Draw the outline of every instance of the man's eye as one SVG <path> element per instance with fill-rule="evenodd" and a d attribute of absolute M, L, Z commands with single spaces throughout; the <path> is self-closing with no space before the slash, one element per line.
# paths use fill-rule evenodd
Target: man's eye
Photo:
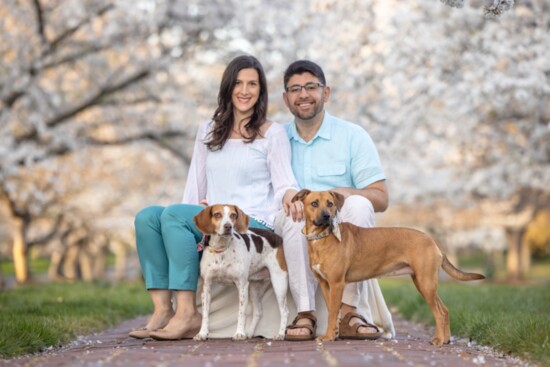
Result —
<path fill-rule="evenodd" d="M 306 84 L 305 87 L 306 90 L 309 91 L 315 91 L 317 89 L 318 85 L 316 84 Z"/>

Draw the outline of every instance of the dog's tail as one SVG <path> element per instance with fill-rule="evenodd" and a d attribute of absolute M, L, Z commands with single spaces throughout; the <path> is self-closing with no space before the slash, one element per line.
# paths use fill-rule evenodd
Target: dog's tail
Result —
<path fill-rule="evenodd" d="M 442 267 L 445 272 L 452 277 L 459 280 L 465 281 L 478 280 L 485 279 L 485 276 L 480 274 L 474 273 L 467 273 L 462 271 L 457 268 L 447 259 L 446 255 L 443 254 L 443 260 Z"/>

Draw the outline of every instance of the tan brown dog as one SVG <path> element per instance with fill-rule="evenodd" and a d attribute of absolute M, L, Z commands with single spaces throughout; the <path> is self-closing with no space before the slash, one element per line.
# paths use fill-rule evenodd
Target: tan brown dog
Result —
<path fill-rule="evenodd" d="M 328 310 L 328 322 L 326 333 L 317 339 L 324 341 L 334 340 L 338 335 L 338 326 L 337 321 L 345 284 L 382 276 L 410 274 L 416 287 L 431 309 L 435 319 L 436 334 L 431 343 L 439 346 L 450 341 L 450 323 L 447 309 L 437 294 L 438 277 L 440 268 L 456 279 L 466 281 L 484 279 L 483 275 L 463 272 L 453 266 L 432 238 L 423 232 L 407 228 L 362 228 L 349 223 L 335 224 L 336 212 L 341 209 L 345 199 L 343 195 L 332 191 L 314 192 L 307 190 L 302 190 L 293 197 L 293 201 L 303 201 L 306 222 L 304 232 L 308 240 L 308 249 L 310 265 L 321 287 Z"/>

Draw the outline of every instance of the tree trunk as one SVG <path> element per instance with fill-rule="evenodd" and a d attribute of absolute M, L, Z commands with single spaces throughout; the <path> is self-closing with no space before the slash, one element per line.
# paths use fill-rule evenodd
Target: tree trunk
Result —
<path fill-rule="evenodd" d="M 2 266 L 3 258 L 2 260 L 1 251 L 0 253 L 0 290 L 4 289 L 5 287 L 5 280 L 3 275 Z"/>
<path fill-rule="evenodd" d="M 61 264 L 63 260 L 63 253 L 61 249 L 54 249 L 51 254 L 50 259 L 50 263 L 48 271 L 48 279 L 51 281 L 55 281 L 60 279 L 60 270 Z"/>
<path fill-rule="evenodd" d="M 29 281 L 30 275 L 28 264 L 28 250 L 25 233 L 26 229 L 26 224 L 24 219 L 15 216 L 13 219 L 13 249 L 12 249 L 15 273 L 16 281 L 21 284 Z"/>
<path fill-rule="evenodd" d="M 111 242 L 115 256 L 115 278 L 118 282 L 122 280 L 126 277 L 127 259 L 127 245 L 122 241 L 116 239 Z"/>
<path fill-rule="evenodd" d="M 89 282 L 94 280 L 93 268 L 93 264 L 92 257 L 88 248 L 87 248 L 86 242 L 79 242 L 80 248 L 78 260 L 82 280 Z"/>
<path fill-rule="evenodd" d="M 515 281 L 523 279 L 525 275 L 524 262 L 522 260 L 524 256 L 524 250 L 522 249 L 523 241 L 522 242 L 524 230 L 522 229 L 511 228 L 507 230 L 508 245 L 507 266 L 507 276 L 509 280 Z"/>
<path fill-rule="evenodd" d="M 522 236 L 519 255 L 520 255 L 520 261 L 522 272 L 524 277 L 529 273 L 531 266 L 531 249 L 529 243 L 526 238 L 525 234 L 525 230 Z"/>
<path fill-rule="evenodd" d="M 108 243 L 104 239 L 100 239 L 95 241 L 96 247 L 96 251 L 93 256 L 94 260 L 93 265 L 93 273 L 95 279 L 103 279 L 101 280 L 107 279 L 106 269 L 107 267 Z"/>
<path fill-rule="evenodd" d="M 79 261 L 78 261 L 80 249 L 78 244 L 70 244 L 66 249 L 63 265 L 63 274 L 67 279 L 71 280 L 75 280 L 79 278 Z"/>

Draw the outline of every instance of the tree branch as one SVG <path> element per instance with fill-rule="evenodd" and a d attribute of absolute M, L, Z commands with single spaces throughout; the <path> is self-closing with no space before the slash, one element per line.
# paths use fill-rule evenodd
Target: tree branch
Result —
<path fill-rule="evenodd" d="M 37 27 L 38 33 L 44 45 L 48 45 L 49 47 L 49 43 L 45 34 L 45 28 L 42 5 L 39 0 L 33 0 L 33 4 L 36 12 L 37 23 Z"/>
<path fill-rule="evenodd" d="M 59 35 L 49 44 L 49 48 L 42 54 L 42 58 L 50 54 L 65 40 L 71 36 L 75 33 L 81 28 L 88 23 L 93 19 L 103 16 L 105 13 L 114 8 L 114 4 L 108 4 L 103 7 L 99 8 L 96 12 L 91 14 L 88 17 L 84 18 L 78 23 L 74 26 L 65 30 L 64 32 Z"/>
<path fill-rule="evenodd" d="M 55 222 L 52 226 L 51 230 L 46 234 L 41 237 L 31 240 L 28 241 L 28 248 L 31 248 L 33 246 L 42 244 L 47 243 L 53 239 L 57 234 L 59 231 L 60 226 L 63 219 L 63 215 L 60 214 L 56 216 Z"/>

